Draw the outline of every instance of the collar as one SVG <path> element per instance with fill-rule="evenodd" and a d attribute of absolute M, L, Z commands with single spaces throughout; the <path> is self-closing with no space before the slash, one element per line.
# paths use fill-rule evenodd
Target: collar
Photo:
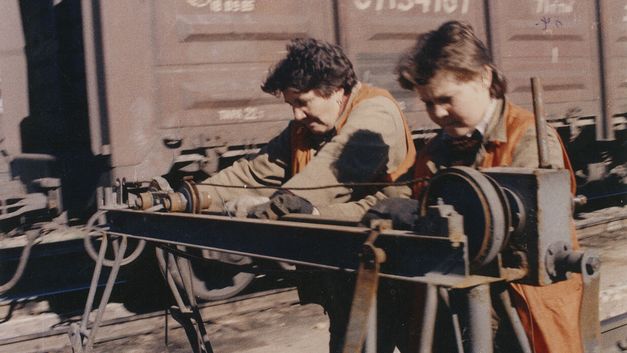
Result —
<path fill-rule="evenodd" d="M 357 82 L 357 84 L 353 87 L 350 95 L 344 106 L 343 110 L 342 111 L 338 116 L 334 125 L 334 131 L 338 131 L 338 126 L 343 117 L 347 112 L 348 107 L 350 107 L 362 86 L 362 82 Z"/>
<path fill-rule="evenodd" d="M 497 99 L 491 98 L 489 103 L 483 116 L 481 121 L 479 123 L 475 128 L 475 131 L 478 131 L 483 137 L 490 122 L 493 120 L 495 111 L 497 106 Z"/>
<path fill-rule="evenodd" d="M 507 102 L 506 98 L 501 99 L 495 99 L 495 105 L 494 109 L 492 113 L 492 117 L 487 126 L 484 135 L 484 142 L 505 143 L 507 142 L 506 116 Z"/>
<path fill-rule="evenodd" d="M 464 137 L 471 137 L 478 132 L 482 138 L 485 137 L 486 133 L 491 122 L 498 120 L 498 116 L 496 115 L 498 104 L 500 100 L 498 99 L 491 98 L 481 120 L 476 127 Z M 443 134 L 443 139 L 457 139 L 444 133 Z M 498 113 L 500 116 L 500 111 Z"/>

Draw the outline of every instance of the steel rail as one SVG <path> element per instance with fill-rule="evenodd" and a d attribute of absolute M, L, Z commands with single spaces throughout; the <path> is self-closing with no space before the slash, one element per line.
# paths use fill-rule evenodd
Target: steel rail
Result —
<path fill-rule="evenodd" d="M 150 213 L 125 209 L 107 209 L 107 220 L 108 233 L 162 244 L 181 245 L 186 247 L 219 251 L 245 256 L 335 270 L 356 271 L 359 265 L 359 254 L 370 232 L 369 228 L 307 223 L 236 218 L 221 216 L 163 213 Z M 469 276 L 467 268 L 467 249 L 464 242 L 443 237 L 417 235 L 411 232 L 387 230 L 382 233 L 375 245 L 391 255 L 381 267 L 382 277 L 460 288 L 500 280 L 479 276 Z"/>

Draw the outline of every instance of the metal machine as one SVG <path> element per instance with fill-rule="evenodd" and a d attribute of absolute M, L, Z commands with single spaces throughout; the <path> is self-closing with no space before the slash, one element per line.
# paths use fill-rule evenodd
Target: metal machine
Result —
<path fill-rule="evenodd" d="M 213 352 L 191 289 L 188 249 L 201 249 L 311 266 L 326 270 L 356 272 L 357 281 L 344 352 L 359 352 L 366 340 L 367 351 L 374 352 L 376 290 L 379 277 L 427 284 L 428 288 L 421 335 L 423 352 L 430 351 L 435 325 L 438 292 L 448 304 L 454 298 L 461 298 L 463 310 L 452 313 L 459 352 L 492 352 L 492 343 L 490 285 L 501 282 L 517 282 L 542 286 L 566 279 L 572 273 L 581 273 L 584 280 L 587 300 L 582 311 L 582 330 L 587 352 L 598 352 L 599 329 L 598 312 L 599 258 L 572 248 L 572 203 L 568 172 L 563 170 L 506 168 L 495 168 L 479 171 L 466 167 L 453 167 L 438 173 L 432 178 L 420 201 L 420 216 L 413 231 L 392 230 L 380 221 L 371 228 L 335 224 L 312 216 L 287 216 L 277 221 L 234 218 L 196 213 L 161 212 L 132 209 L 141 207 L 112 203 L 103 207 L 105 222 L 99 227 L 106 241 L 102 241 L 93 283 L 97 282 L 105 257 L 108 242 L 112 243 L 115 255 L 110 276 L 94 322 L 88 331 L 88 320 L 97 286 L 92 286 L 81 325 L 73 325 L 71 336 L 75 352 L 90 351 L 119 267 L 123 263 L 128 241 L 132 239 L 151 242 L 166 252 L 168 258 L 175 260 L 184 285 L 183 294 L 177 287 L 170 272 L 166 271 L 166 277 L 178 304 L 170 312 L 185 327 L 194 352 Z M 516 313 L 505 291 L 501 297 L 523 352 L 532 352 Z M 200 199 L 187 196 L 178 210 L 200 210 Z M 162 191 L 153 191 L 152 196 L 158 198 Z"/>

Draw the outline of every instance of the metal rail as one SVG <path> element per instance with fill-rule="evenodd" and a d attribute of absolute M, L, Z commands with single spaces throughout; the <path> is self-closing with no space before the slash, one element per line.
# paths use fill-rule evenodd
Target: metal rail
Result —
<path fill-rule="evenodd" d="M 369 228 L 293 222 L 233 218 L 221 216 L 166 213 L 150 213 L 125 209 L 107 209 L 108 233 L 151 242 L 219 251 L 270 260 L 280 261 L 326 269 L 354 272 L 359 268 L 359 255 L 370 232 Z M 385 277 L 461 288 L 472 285 L 470 278 L 479 283 L 487 279 L 481 276 L 470 276 L 465 265 L 467 255 L 465 243 L 451 240 L 446 237 L 424 236 L 405 231 L 387 230 L 381 233 L 376 245 L 384 251 L 396 255 L 381 265 L 381 276 Z"/>

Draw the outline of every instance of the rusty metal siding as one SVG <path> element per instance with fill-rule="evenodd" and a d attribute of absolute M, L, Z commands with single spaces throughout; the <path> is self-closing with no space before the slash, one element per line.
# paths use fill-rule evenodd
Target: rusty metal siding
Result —
<path fill-rule="evenodd" d="M 530 76 L 541 77 L 545 94 L 545 109 L 548 118 L 561 118 L 567 116 L 596 116 L 600 114 L 600 95 L 598 39 L 595 23 L 595 1 L 584 0 L 490 0 L 491 23 L 493 43 L 493 51 L 497 65 L 504 71 L 509 83 L 508 96 L 514 102 L 527 108 L 531 108 Z"/>
<path fill-rule="evenodd" d="M 260 87 L 270 65 L 284 55 L 287 39 L 308 36 L 334 41 L 332 1 L 283 0 L 277 1 L 245 0 L 185 0 L 171 1 L 109 0 L 98 2 L 98 19 L 91 22 L 101 26 L 102 40 L 102 74 L 98 78 L 98 49 L 91 56 L 94 73 L 90 76 L 99 82 L 91 87 L 104 95 L 104 107 L 91 109 L 99 113 L 98 121 L 107 121 L 110 148 L 105 146 L 102 152 L 110 152 L 115 173 L 133 180 L 166 173 L 174 157 L 183 151 L 223 145 L 241 145 L 266 142 L 283 128 L 292 116 L 291 110 L 280 99 L 261 92 Z"/>
<path fill-rule="evenodd" d="M 18 1 L 5 1 L 0 12 L 0 139 L 1 143 L 0 148 L 12 155 L 21 154 L 20 122 L 29 115 L 28 82 L 26 57 L 24 49 L 25 45 Z"/>
<path fill-rule="evenodd" d="M 397 82 L 394 70 L 400 54 L 413 46 L 419 35 L 435 29 L 448 20 L 461 20 L 472 24 L 481 39 L 486 40 L 484 0 L 430 0 L 416 1 L 394 0 L 339 0 L 339 34 L 340 42 L 355 65 L 358 76 L 363 81 L 389 90 L 400 102 L 403 107 L 412 129 L 436 128 L 427 115 L 423 103 L 418 101 L 414 92 L 401 89 Z"/>
<path fill-rule="evenodd" d="M 605 140 L 610 140 L 614 138 L 614 128 L 613 117 L 627 114 L 627 0 L 609 1 L 601 0 L 597 0 L 599 8 L 600 19 L 600 27 L 603 45 L 602 51 L 604 59 L 603 68 L 605 102 L 605 116 L 597 120 L 598 124 L 603 127 L 597 129 L 597 138 Z"/>

